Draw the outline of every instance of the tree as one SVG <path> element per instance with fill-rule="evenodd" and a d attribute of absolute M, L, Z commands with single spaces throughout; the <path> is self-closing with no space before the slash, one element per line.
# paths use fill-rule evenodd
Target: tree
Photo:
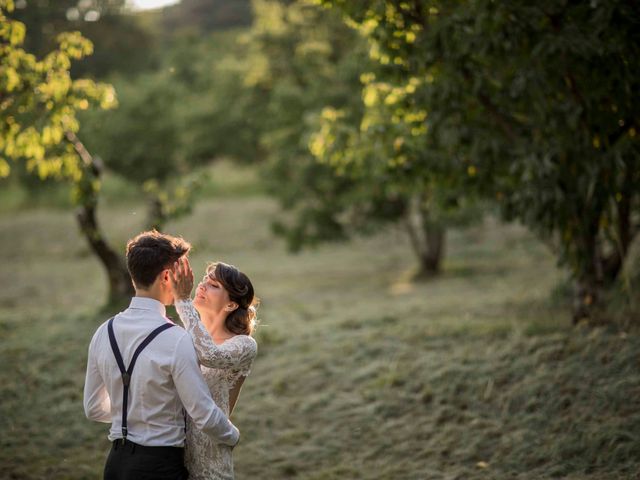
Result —
<path fill-rule="evenodd" d="M 134 77 L 124 76 L 113 77 L 113 81 L 119 92 L 119 108 L 114 111 L 93 111 L 82 115 L 82 131 L 90 149 L 100 157 L 111 171 L 141 187 L 148 200 L 147 227 L 162 230 L 167 221 L 187 213 L 191 210 L 203 176 L 197 169 L 217 158 L 230 155 L 240 156 L 250 148 L 251 140 L 246 138 L 246 133 L 252 131 L 245 127 L 251 118 L 238 114 L 243 111 L 239 94 L 241 83 L 234 58 L 238 51 L 235 33 L 221 32 L 206 38 L 185 35 L 176 37 L 174 44 L 164 52 L 159 68 Z"/>
<path fill-rule="evenodd" d="M 315 161 L 308 148 L 308 142 L 316 117 L 326 105 L 342 106 L 351 101 L 358 82 L 358 63 L 367 59 L 357 49 L 356 36 L 334 16 L 327 19 L 317 7 L 305 2 L 254 1 L 254 24 L 246 40 L 250 49 L 245 78 L 249 98 L 247 114 L 257 119 L 255 132 L 258 143 L 255 156 L 262 160 L 269 191 L 279 200 L 286 213 L 274 223 L 275 231 L 284 236 L 293 251 L 305 246 L 348 237 L 344 225 L 337 219 L 338 213 L 346 209 L 349 192 L 353 192 L 353 183 L 349 178 L 336 176 L 332 169 Z"/>
<path fill-rule="evenodd" d="M 427 278 L 439 273 L 444 252 L 446 228 L 465 225 L 482 218 L 484 209 L 475 192 L 473 170 L 467 170 L 467 174 L 458 174 L 466 169 L 464 157 L 438 147 L 427 140 L 428 132 L 424 124 L 426 111 L 414 102 L 412 94 L 421 82 L 415 77 L 410 77 L 406 84 L 395 86 L 388 82 L 376 80 L 376 73 L 361 74 L 363 104 L 358 116 L 348 115 L 343 111 L 325 110 L 319 127 L 312 137 L 310 147 L 317 160 L 332 167 L 340 175 L 346 175 L 369 187 L 369 197 L 373 201 L 367 214 L 348 217 L 351 222 L 358 222 L 358 218 L 373 219 L 383 223 L 401 220 L 406 228 L 420 267 L 417 276 Z M 387 208 L 381 203 L 387 198 Z"/>
<path fill-rule="evenodd" d="M 162 230 L 168 220 L 188 211 L 191 197 L 190 192 L 181 181 L 187 167 L 185 160 L 179 153 L 179 133 L 173 112 L 180 90 L 172 81 L 168 72 L 151 72 L 136 76 L 135 80 L 119 77 L 113 80 L 119 94 L 119 107 L 108 112 L 100 111 L 88 112 L 82 116 L 82 134 L 87 140 L 87 145 L 109 169 L 139 187 L 146 195 L 148 202 L 146 227 Z"/>
<path fill-rule="evenodd" d="M 400 105 L 407 98 L 394 89 L 395 102 L 370 102 L 376 88 L 390 88 L 388 83 L 372 82 L 379 67 L 368 59 L 366 43 L 333 12 L 324 10 L 311 2 L 255 1 L 254 6 L 255 23 L 249 41 L 255 51 L 247 77 L 252 83 L 256 98 L 263 100 L 266 121 L 261 131 L 261 144 L 266 154 L 267 177 L 271 182 L 271 192 L 279 198 L 286 212 L 275 224 L 276 232 L 285 236 L 292 250 L 326 241 L 346 239 L 356 233 L 369 234 L 391 223 L 400 223 L 405 226 L 419 261 L 419 276 L 431 276 L 440 270 L 444 249 L 446 227 L 464 223 L 478 213 L 465 207 L 471 203 L 451 181 L 434 182 L 435 171 L 416 177 L 411 170 L 389 167 L 406 161 L 407 156 L 424 156 L 424 152 L 413 147 L 421 113 L 409 105 Z M 363 93 L 363 81 L 369 90 Z M 400 108 L 402 114 L 392 114 Z"/>
<path fill-rule="evenodd" d="M 640 86 L 640 17 L 634 2 L 612 0 L 604 2 L 494 2 L 490 0 L 352 2 L 344 0 L 326 0 L 321 3 L 339 7 L 371 41 L 371 53 L 384 67 L 385 79 L 396 85 L 406 84 L 410 77 L 416 77 L 422 85 L 411 94 L 414 103 L 423 107 L 429 143 L 462 156 L 476 177 L 479 190 L 498 199 L 506 218 L 521 220 L 544 237 L 557 253 L 559 262 L 568 266 L 575 280 L 574 321 L 591 316 L 602 299 L 604 290 L 615 282 L 639 227 L 640 157 L 638 138 Z M 419 162 L 415 167 L 419 170 L 429 166 Z"/>
<path fill-rule="evenodd" d="M 94 105 L 106 109 L 116 105 L 115 92 L 111 86 L 85 79 L 72 79 L 70 75 L 71 60 L 79 60 L 92 52 L 92 44 L 77 32 L 59 34 L 57 48 L 40 60 L 22 48 L 26 30 L 24 24 L 5 16 L 14 9 L 12 0 L 0 0 L 0 176 L 5 177 L 11 173 L 11 163 L 24 162 L 28 170 L 42 179 L 53 178 L 73 184 L 75 202 L 79 206 L 77 217 L 80 228 L 92 250 L 99 258 L 106 270 L 109 281 L 109 301 L 116 303 L 132 293 L 132 285 L 124 263 L 108 244 L 97 223 L 96 212 L 100 182 L 100 166 L 86 149 L 76 134 L 79 128 L 77 113 Z"/>

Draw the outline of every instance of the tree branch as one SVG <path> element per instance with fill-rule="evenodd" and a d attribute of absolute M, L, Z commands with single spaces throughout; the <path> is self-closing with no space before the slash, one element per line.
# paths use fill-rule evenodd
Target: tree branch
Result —
<path fill-rule="evenodd" d="M 488 112 L 493 119 L 501 129 L 508 139 L 514 141 L 520 137 L 513 128 L 513 124 L 517 124 L 517 121 L 512 117 L 507 115 L 498 108 L 486 94 L 482 93 L 477 93 L 476 96 L 480 103 Z M 462 72 L 464 78 L 469 84 L 473 84 L 473 76 L 469 70 L 463 67 Z"/>
<path fill-rule="evenodd" d="M 98 179 L 101 175 L 103 169 L 101 163 L 96 160 L 88 151 L 84 145 L 79 139 L 74 132 L 70 131 L 66 131 L 65 135 L 67 139 L 72 145 L 85 166 L 85 167 L 90 169 L 93 175 L 95 175 Z"/>

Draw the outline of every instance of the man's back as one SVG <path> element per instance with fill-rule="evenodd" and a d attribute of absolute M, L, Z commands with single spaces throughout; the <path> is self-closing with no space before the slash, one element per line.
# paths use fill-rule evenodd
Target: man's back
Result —
<path fill-rule="evenodd" d="M 182 239 L 154 231 L 146 231 L 128 241 L 126 251 L 127 265 L 136 293 L 128 309 L 100 327 L 93 337 L 89 349 L 84 396 L 84 412 L 90 420 L 112 423 L 109 438 L 113 443 L 105 464 L 104 480 L 185 480 L 188 476 L 183 462 L 185 437 L 183 407 L 198 429 L 209 436 L 213 442 L 233 446 L 238 443 L 239 433 L 212 399 L 198 365 L 195 349 L 188 334 L 178 327 L 169 328 L 164 306 L 174 302 L 170 276 L 177 262 L 190 251 L 191 245 Z"/>
<path fill-rule="evenodd" d="M 184 446 L 184 409 L 188 412 L 197 424 L 217 441 L 233 445 L 237 440 L 237 432 L 211 400 L 208 389 L 201 376 L 191 338 L 182 328 L 174 327 L 163 331 L 150 342 L 137 358 L 130 382 L 127 413 L 127 439 L 137 444 L 151 447 L 160 446 Z M 112 423 L 109 435 L 111 441 L 122 438 L 123 387 L 122 377 L 109 341 L 106 321 L 96 332 L 90 344 L 84 403 L 86 416 L 93 420 Z M 115 317 L 113 323 L 115 338 L 126 369 L 129 365 L 135 350 L 154 329 L 168 322 L 163 304 L 150 298 L 134 297 L 129 308 Z"/>

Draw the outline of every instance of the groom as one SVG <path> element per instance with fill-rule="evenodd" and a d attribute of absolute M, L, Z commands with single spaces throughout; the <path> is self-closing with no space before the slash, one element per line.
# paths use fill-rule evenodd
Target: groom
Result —
<path fill-rule="evenodd" d="M 88 419 L 112 424 L 108 437 L 112 445 L 104 470 L 104 480 L 187 479 L 188 475 L 183 462 L 183 448 L 185 440 L 185 410 L 197 427 L 210 436 L 213 442 L 234 446 L 239 441 L 239 432 L 212 400 L 209 390 L 200 372 L 194 347 L 188 333 L 177 327 L 165 317 L 165 306 L 173 303 L 169 273 L 174 263 L 189 252 L 190 245 L 181 239 L 151 231 L 142 233 L 127 243 L 127 264 L 136 292 L 128 308 L 100 326 L 90 342 L 84 394 L 84 410 Z"/>

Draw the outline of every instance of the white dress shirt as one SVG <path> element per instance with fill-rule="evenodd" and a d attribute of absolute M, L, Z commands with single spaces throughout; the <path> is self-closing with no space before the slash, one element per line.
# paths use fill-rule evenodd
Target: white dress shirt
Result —
<path fill-rule="evenodd" d="M 197 427 L 208 435 L 214 442 L 233 446 L 238 442 L 239 432 L 212 399 L 208 388 L 202 376 L 190 335 L 181 327 L 173 327 L 162 332 L 142 351 L 137 360 L 130 381 L 127 422 L 128 426 L 127 439 L 143 446 L 184 446 L 185 436 L 185 424 L 183 408 Z M 122 410 L 123 388 L 122 377 L 109 342 L 107 325 L 106 321 L 98 329 L 90 342 L 84 394 L 84 408 L 87 418 L 101 422 L 112 423 L 108 437 L 111 441 L 122 438 Z M 116 315 L 112 326 L 126 369 L 137 346 L 157 327 L 169 321 L 165 316 L 165 307 L 158 300 L 134 296 L 128 309 Z"/>

